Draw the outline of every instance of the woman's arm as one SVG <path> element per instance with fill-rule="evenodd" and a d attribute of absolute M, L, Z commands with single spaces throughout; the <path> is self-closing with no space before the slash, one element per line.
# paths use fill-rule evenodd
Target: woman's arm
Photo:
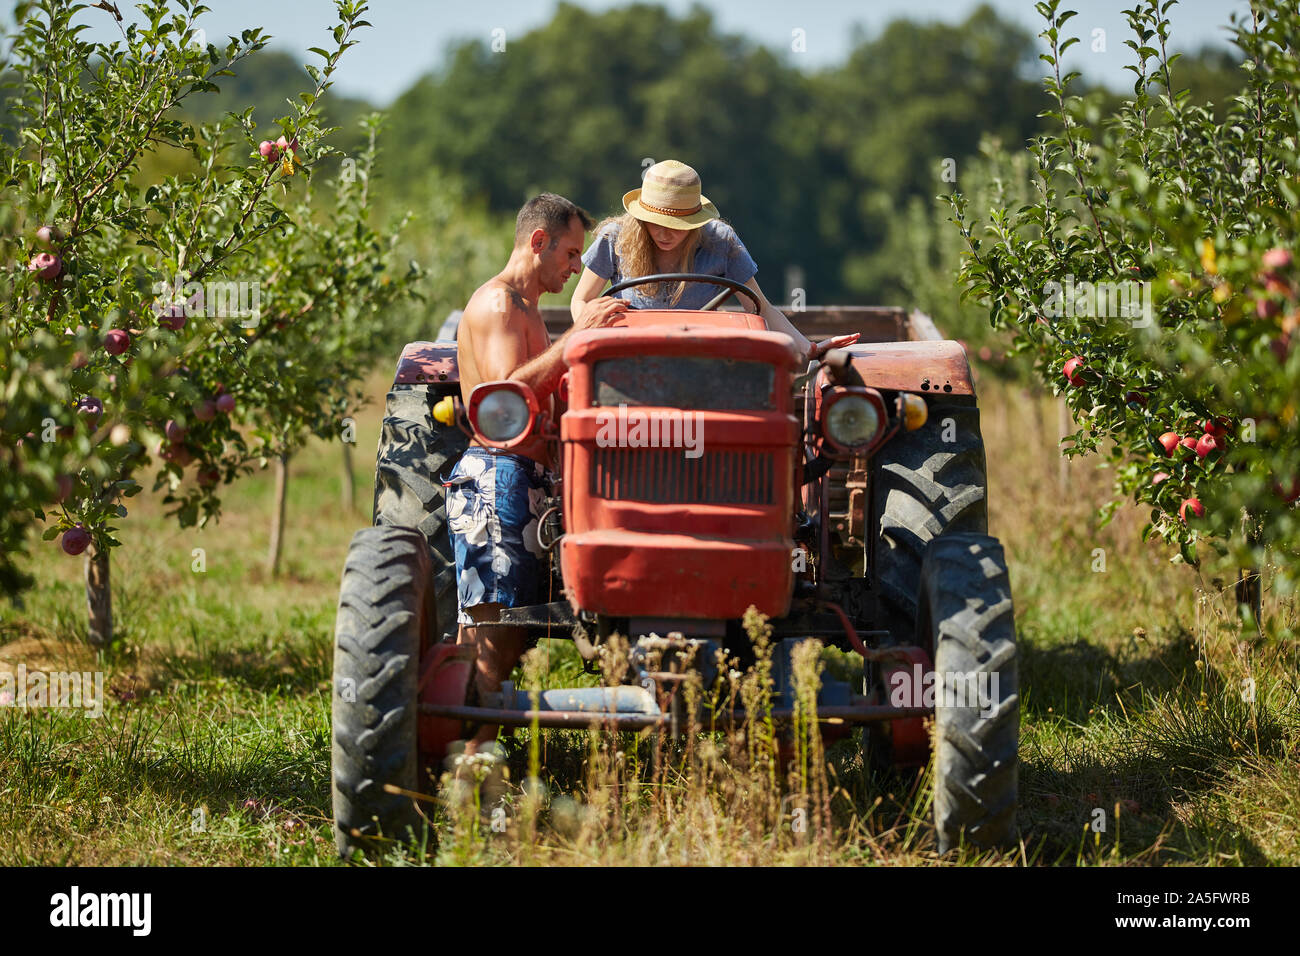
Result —
<path fill-rule="evenodd" d="M 599 297 L 606 285 L 608 280 L 598 275 L 589 268 L 584 268 L 575 288 L 571 301 L 571 313 L 576 323 L 584 310 L 588 302 Z"/>
<path fill-rule="evenodd" d="M 760 303 L 760 312 L 769 330 L 783 332 L 792 337 L 801 355 L 807 357 L 811 351 L 813 343 L 804 336 L 790 321 L 783 313 L 768 301 L 758 284 L 756 278 L 752 277 L 744 284 L 755 293 Z"/>
<path fill-rule="evenodd" d="M 858 341 L 860 333 L 852 333 L 829 338 L 817 343 L 813 343 L 800 333 L 780 310 L 771 305 L 761 291 L 754 277 L 745 284 L 754 291 L 762 303 L 761 313 L 769 330 L 784 332 L 794 339 L 803 361 L 818 358 L 833 348 L 847 347 Z"/>

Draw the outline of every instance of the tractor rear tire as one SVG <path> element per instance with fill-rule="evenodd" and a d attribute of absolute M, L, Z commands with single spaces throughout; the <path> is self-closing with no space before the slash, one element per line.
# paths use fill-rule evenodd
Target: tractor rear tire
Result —
<path fill-rule="evenodd" d="M 430 406 L 436 396 L 429 396 L 426 386 L 395 386 L 388 396 L 377 457 L 373 525 L 410 527 L 419 530 L 427 539 L 434 592 L 438 613 L 433 640 L 441 639 L 443 630 L 455 634 L 457 611 L 455 562 L 446 522 L 445 491 L 442 482 L 467 447 L 469 439 L 459 428 L 442 424 L 433 419 Z"/>
<path fill-rule="evenodd" d="M 955 533 L 939 537 L 927 547 L 922 571 L 919 627 L 931 643 L 936 676 L 934 747 L 934 815 L 941 854 L 964 841 L 981 848 L 1005 847 L 1014 841 L 1016 831 L 1019 719 L 1016 637 L 1011 592 L 1004 553 L 999 541 L 986 535 Z M 939 692 L 938 675 L 969 675 L 984 698 L 972 703 L 966 683 L 963 701 L 949 701 Z"/>
<path fill-rule="evenodd" d="M 332 799 L 337 849 L 346 859 L 358 848 L 369 854 L 396 840 L 413 838 L 420 822 L 411 797 L 384 790 L 390 784 L 409 792 L 418 789 L 417 723 L 420 656 L 432 610 L 428 550 L 423 536 L 411 528 L 372 527 L 359 530 L 352 540 L 342 576 L 334 646 L 332 719 Z"/>
<path fill-rule="evenodd" d="M 973 397 L 964 402 L 951 396 L 930 401 L 928 422 L 917 431 L 899 433 L 875 456 L 869 481 L 872 511 L 879 523 L 874 537 L 873 588 L 878 598 L 878 627 L 889 631 L 893 644 L 917 643 L 916 621 L 922 561 L 927 545 L 941 535 L 951 532 L 987 533 L 986 466 L 979 412 Z"/>

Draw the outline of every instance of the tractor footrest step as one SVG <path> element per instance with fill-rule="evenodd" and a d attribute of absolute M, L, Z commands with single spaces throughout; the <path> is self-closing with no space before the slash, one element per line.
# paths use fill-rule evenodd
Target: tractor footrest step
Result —
<path fill-rule="evenodd" d="M 527 710 L 456 705 L 422 704 L 419 711 L 424 714 L 455 719 L 473 723 L 508 726 L 571 729 L 594 726 L 627 731 L 671 726 L 671 715 L 660 713 L 616 712 L 589 710 Z M 895 707 L 883 705 L 860 705 L 854 706 L 822 708 L 816 714 L 819 723 L 859 724 L 930 715 L 934 709 L 921 707 Z M 703 716 L 698 724 L 701 731 L 743 724 L 747 717 L 743 710 Z M 771 719 L 779 724 L 795 719 L 795 710 L 787 708 L 776 708 L 771 711 Z"/>

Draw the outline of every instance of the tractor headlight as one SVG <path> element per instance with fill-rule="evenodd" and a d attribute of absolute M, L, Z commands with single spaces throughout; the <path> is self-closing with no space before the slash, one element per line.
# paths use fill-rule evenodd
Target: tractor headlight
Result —
<path fill-rule="evenodd" d="M 468 412 L 474 430 L 486 443 L 502 447 L 509 447 L 522 441 L 530 432 L 538 414 L 537 402 L 529 388 L 521 383 L 512 381 L 482 383 L 471 394 Z"/>
<path fill-rule="evenodd" d="M 478 421 L 479 431 L 488 439 L 494 441 L 508 441 L 518 436 L 528 424 L 530 418 L 527 405 L 523 398 L 515 392 L 502 390 L 489 394 L 480 404 L 478 410 Z"/>
<path fill-rule="evenodd" d="M 880 431 L 881 417 L 875 405 L 864 396 L 849 394 L 840 397 L 830 405 L 826 412 L 824 423 L 825 434 L 832 442 L 844 448 L 853 448 L 869 445 Z"/>

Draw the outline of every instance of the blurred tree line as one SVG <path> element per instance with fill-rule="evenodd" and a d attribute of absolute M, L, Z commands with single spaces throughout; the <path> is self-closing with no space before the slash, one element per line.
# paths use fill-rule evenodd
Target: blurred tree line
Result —
<path fill-rule="evenodd" d="M 901 303 L 926 305 L 938 319 L 959 323 L 951 334 L 981 337 L 973 311 L 956 303 L 954 247 L 939 237 L 936 196 L 956 188 L 978 194 L 990 181 L 986 141 L 1015 153 L 1042 128 L 1038 114 L 1047 107 L 1034 37 L 983 5 L 958 24 L 895 20 L 874 36 L 859 36 L 844 63 L 817 70 L 801 70 L 798 42 L 778 52 L 720 30 L 702 5 L 680 17 L 649 3 L 593 12 L 562 2 L 549 24 L 524 34 L 453 43 L 439 67 L 418 81 L 386 111 L 374 199 L 384 212 L 416 214 L 404 247 L 430 274 L 427 302 L 411 320 L 411 334 L 432 337 L 441 319 L 504 262 L 516 209 L 529 196 L 545 189 L 562 193 L 598 215 L 621 212 L 620 199 L 650 162 L 676 157 L 700 170 L 706 193 L 741 234 L 760 267 L 760 279 L 773 299 L 788 299 L 791 284 L 803 287 L 807 303 Z M 208 112 L 255 107 L 254 117 L 270 138 L 303 69 L 291 54 L 267 51 L 249 59 L 207 107 Z M 1197 99 L 1221 100 L 1237 81 L 1236 57 L 1222 50 L 1208 50 L 1180 61 L 1181 77 Z M 371 108 L 363 101 L 339 97 L 326 108 L 326 123 L 341 127 L 332 142 L 348 157 L 363 148 L 358 118 Z M 1107 113 L 1120 98 L 1107 90 L 1091 91 L 1099 109 Z"/>
<path fill-rule="evenodd" d="M 861 40 L 842 66 L 813 72 L 800 70 L 798 51 L 776 52 L 720 30 L 702 6 L 679 18 L 660 7 L 640 4 L 598 13 L 561 3 L 549 24 L 494 48 L 490 37 L 452 47 L 442 68 L 422 79 L 393 105 L 390 130 L 403 149 L 393 158 L 392 181 L 400 187 L 429 166 L 455 171 L 497 211 L 508 212 L 538 189 L 558 191 L 598 214 L 617 212 L 622 193 L 638 184 L 645 165 L 672 156 L 700 171 L 707 194 L 739 231 L 759 265 L 769 295 L 785 298 L 786 269 L 798 269 L 810 303 L 890 300 L 900 293 L 889 237 L 908 198 L 941 192 L 944 161 L 974 154 L 986 133 L 1017 145 L 1036 130 L 1046 101 L 1028 68 L 1035 58 L 1032 37 L 983 6 L 961 24 L 891 23 L 879 36 Z"/>

